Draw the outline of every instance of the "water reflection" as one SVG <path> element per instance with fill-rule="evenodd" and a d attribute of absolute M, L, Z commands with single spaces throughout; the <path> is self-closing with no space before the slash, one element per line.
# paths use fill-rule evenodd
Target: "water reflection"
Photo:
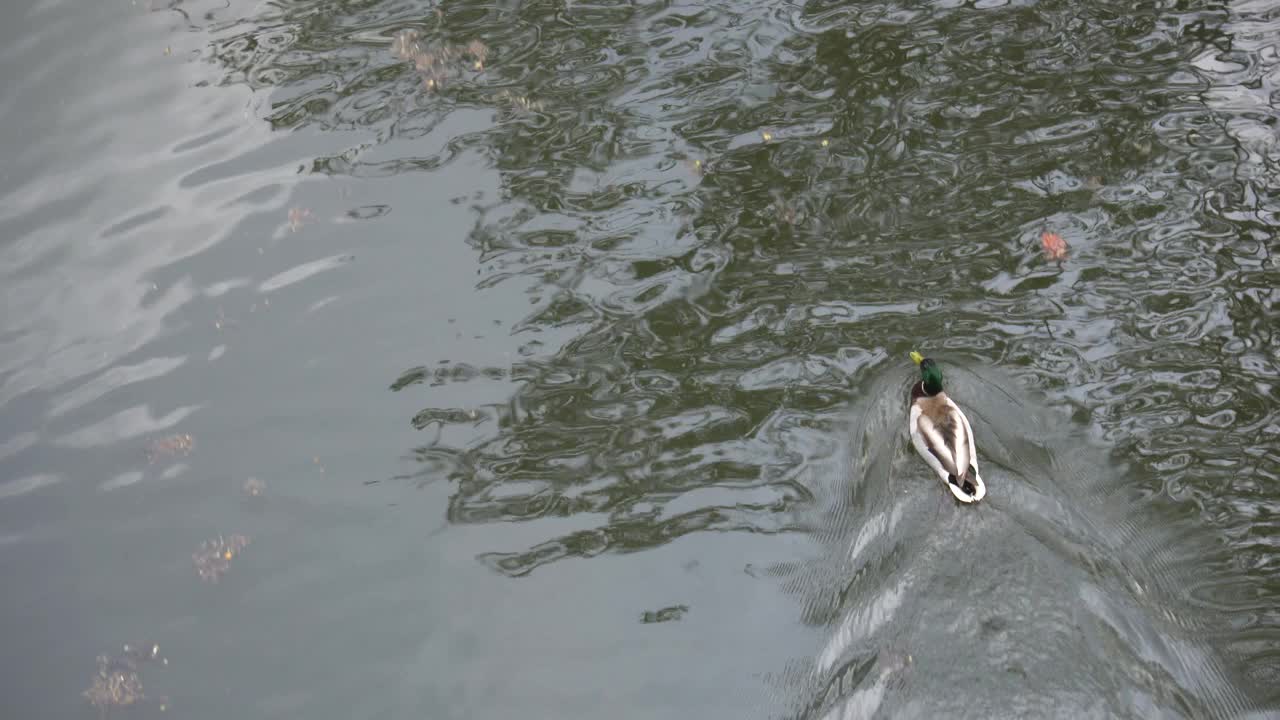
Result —
<path fill-rule="evenodd" d="M 437 442 L 421 452 L 422 476 L 454 481 L 448 519 L 459 524 L 584 514 L 600 518 L 595 527 L 477 558 L 504 574 L 521 576 L 556 560 L 656 547 L 698 531 L 784 532 L 811 529 L 816 493 L 803 470 L 830 458 L 840 445 L 840 410 L 922 337 L 951 357 L 1015 368 L 1022 383 L 1046 392 L 1132 465 L 1130 472 L 1075 471 L 1075 481 L 1113 478 L 1103 490 L 1059 477 L 1043 497 L 1025 496 L 1025 453 L 1008 458 L 1007 503 L 1030 502 L 1045 543 L 1077 546 L 1047 564 L 1081 568 L 1080 587 L 1062 586 L 1146 662 L 1166 666 L 1164 679 L 1129 678 L 1150 694 L 1118 695 L 1100 707 L 1084 696 L 1064 700 L 1070 708 L 1221 714 L 1246 707 L 1213 653 L 1177 645 L 1180 626 L 1129 631 L 1133 619 L 1184 602 L 1188 617 L 1207 613 L 1206 595 L 1172 579 L 1187 557 L 1206 570 L 1229 557 L 1201 547 L 1174 560 L 1156 551 L 1174 517 L 1219 504 L 1273 421 L 1265 399 L 1273 365 L 1249 350 L 1266 342 L 1247 307 L 1265 270 L 1257 237 L 1205 207 L 1205 198 L 1239 197 L 1217 153 L 1240 142 L 1200 101 L 1203 82 L 1237 83 L 1246 65 L 1211 66 L 1198 59 L 1232 44 L 1220 8 L 1116 14 L 1099 6 L 1058 14 L 1040 7 L 991 10 L 809 6 L 793 11 L 638 9 L 612 26 L 642 29 L 609 49 L 547 24 L 525 67 L 558 67 L 575 73 L 538 89 L 548 117 L 538 125 L 510 121 L 483 132 L 508 191 L 502 204 L 487 207 L 471 239 L 481 256 L 482 285 L 527 282 L 537 308 L 514 328 L 518 335 L 571 326 L 575 337 L 554 352 L 496 371 L 523 381 L 512 402 L 492 408 L 497 427 L 463 446 Z M 1103 559 L 1120 548 L 1101 520 L 1079 518 L 1070 495 L 1085 492 L 1141 496 L 1133 517 L 1111 517 L 1141 552 L 1129 561 Z M 836 637 L 876 637 L 878 624 L 854 618 L 894 617 L 905 598 L 939 594 L 900 585 L 886 596 L 833 609 Z M 1161 600 L 1111 606 L 1111 595 L 1142 574 L 1128 565 L 1153 568 Z M 1236 510 L 1194 515 L 1229 536 L 1253 524 Z M 1029 403 L 984 420 L 997 435 L 1013 431 Z M 1045 606 L 981 624 L 990 628 L 1030 622 Z M 857 717 L 878 707 L 862 696 L 840 711 Z M 1277 670 L 1255 654 L 1248 673 L 1273 678 Z M 1236 584 L 1217 574 L 1195 583 L 1221 590 Z M 503 63 L 500 42 L 492 72 L 529 77 Z M 1142 651 L 1154 634 L 1175 647 Z M 1255 576 L 1257 592 L 1276 594 L 1264 576 Z M 1257 605 L 1220 603 L 1250 613 Z M 1186 691 L 1167 697 L 1164 682 Z"/>

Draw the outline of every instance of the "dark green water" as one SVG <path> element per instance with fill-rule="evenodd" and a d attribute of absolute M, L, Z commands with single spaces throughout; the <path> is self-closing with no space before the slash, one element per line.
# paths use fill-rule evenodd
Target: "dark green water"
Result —
<path fill-rule="evenodd" d="M 1280 433 L 1276 229 L 1280 222 L 1280 14 L 1270 2 L 719 2 L 68 2 L 24 0 L 0 10 L 0 688 L 5 718 L 91 718 L 96 656 L 158 643 L 157 658 L 106 666 L 138 680 L 146 699 L 106 709 L 110 718 L 448 718 L 1275 717 L 1280 703 Z M 959 508 L 912 452 L 904 432 L 912 348 L 936 357 L 975 427 L 988 501 Z M 221 565 L 201 543 L 237 534 L 249 540 Z M 1065 258 L 1046 257 L 1043 232 L 1065 239 Z"/>

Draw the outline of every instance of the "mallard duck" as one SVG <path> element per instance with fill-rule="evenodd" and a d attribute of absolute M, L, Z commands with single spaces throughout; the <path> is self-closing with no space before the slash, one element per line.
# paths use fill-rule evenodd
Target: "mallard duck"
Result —
<path fill-rule="evenodd" d="M 965 504 L 981 500 L 986 494 L 985 485 L 979 474 L 974 437 L 969 422 L 963 412 L 945 393 L 942 386 L 942 373 L 934 361 L 913 350 L 909 355 L 921 370 L 921 381 L 912 385 L 909 421 L 909 431 L 912 443 L 917 452 L 934 471 L 957 499 Z"/>

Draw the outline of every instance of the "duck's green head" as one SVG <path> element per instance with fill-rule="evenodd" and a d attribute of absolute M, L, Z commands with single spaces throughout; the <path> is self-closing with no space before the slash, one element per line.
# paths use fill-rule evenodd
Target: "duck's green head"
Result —
<path fill-rule="evenodd" d="M 913 361 L 920 366 L 923 384 L 923 388 L 926 394 L 930 395 L 934 395 L 942 391 L 942 374 L 936 363 L 931 359 L 923 357 L 919 352 L 913 351 L 910 354 Z"/>

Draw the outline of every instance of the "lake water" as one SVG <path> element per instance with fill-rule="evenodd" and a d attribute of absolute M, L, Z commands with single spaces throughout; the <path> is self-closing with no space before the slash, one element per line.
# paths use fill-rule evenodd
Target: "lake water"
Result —
<path fill-rule="evenodd" d="M 0 9 L 0 690 L 5 718 L 1183 718 L 1280 717 L 1280 349 L 1276 346 L 1280 209 L 1280 11 L 1269 1 L 1089 2 L 577 2 L 19 0 Z M 974 426 L 988 499 L 959 507 L 911 450 L 904 427 L 913 348 L 937 359 Z"/>

